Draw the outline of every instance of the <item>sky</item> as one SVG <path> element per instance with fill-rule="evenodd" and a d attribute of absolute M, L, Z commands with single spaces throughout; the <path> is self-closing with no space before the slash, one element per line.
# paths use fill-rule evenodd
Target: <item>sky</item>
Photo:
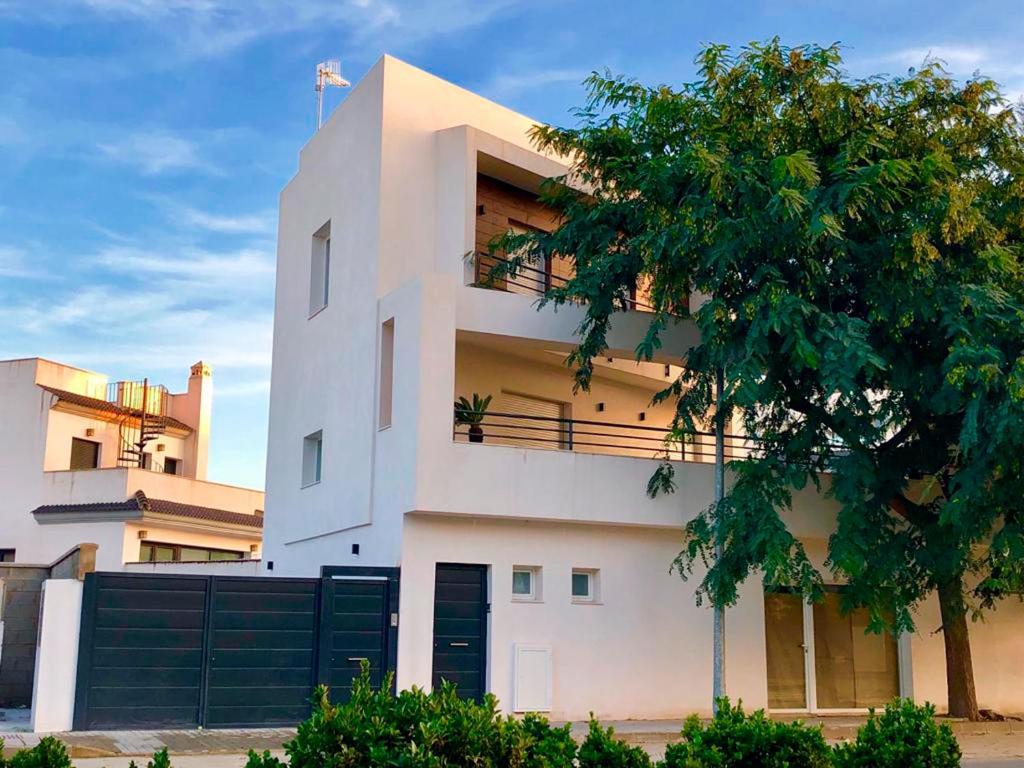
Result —
<path fill-rule="evenodd" d="M 340 57 L 344 76 L 355 82 L 386 52 L 545 122 L 568 125 L 584 94 L 579 83 L 591 71 L 609 69 L 653 85 L 682 83 L 694 77 L 693 58 L 703 43 L 741 44 L 778 35 L 788 44 L 841 42 L 851 74 L 902 73 L 933 55 L 959 77 L 979 72 L 997 79 L 1014 99 L 1024 92 L 1024 20 L 1019 1 L 786 0 L 631 2 L 556 0 L 95 0 L 0 0 L 0 359 L 40 356 L 109 374 L 112 380 L 143 378 L 183 391 L 191 364 L 201 359 L 212 366 L 215 393 L 209 480 L 259 487 L 263 485 L 270 373 L 278 193 L 297 168 L 298 151 L 315 128 L 314 67 L 321 60 Z M 337 88 L 327 94 L 328 111 L 345 97 Z"/>

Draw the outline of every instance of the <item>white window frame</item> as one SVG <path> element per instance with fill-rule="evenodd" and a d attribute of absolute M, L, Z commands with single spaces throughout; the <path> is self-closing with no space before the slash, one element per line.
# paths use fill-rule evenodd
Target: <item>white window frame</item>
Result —
<path fill-rule="evenodd" d="M 306 488 L 319 484 L 322 480 L 323 450 L 323 430 L 318 430 L 303 437 L 303 444 L 301 468 L 301 487 Z"/>
<path fill-rule="evenodd" d="M 540 566 L 513 565 L 510 588 L 512 600 L 516 602 L 540 602 L 542 593 L 541 570 Z M 527 594 L 517 593 L 514 591 L 515 579 L 515 574 L 519 572 L 527 572 L 530 576 L 530 592 Z"/>
<path fill-rule="evenodd" d="M 573 603 L 590 604 L 595 604 L 599 603 L 599 570 L 591 568 L 573 568 L 571 573 L 570 586 L 570 596 Z M 573 584 L 575 577 L 581 575 L 586 576 L 588 580 L 588 595 L 577 595 L 573 593 Z"/>

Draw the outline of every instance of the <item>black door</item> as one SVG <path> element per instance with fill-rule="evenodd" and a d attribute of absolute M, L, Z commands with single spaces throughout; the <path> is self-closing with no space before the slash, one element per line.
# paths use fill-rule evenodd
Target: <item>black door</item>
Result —
<path fill-rule="evenodd" d="M 370 580 L 342 579 L 333 578 L 325 582 L 324 605 L 329 628 L 321 634 L 321 677 L 329 687 L 332 701 L 339 703 L 347 702 L 351 695 L 353 679 L 359 675 L 364 661 L 369 665 L 370 680 L 374 688 L 379 688 L 388 669 L 389 598 L 388 593 L 389 582 L 385 579 Z"/>
<path fill-rule="evenodd" d="M 436 690 L 445 680 L 454 683 L 460 696 L 480 701 L 485 692 L 487 614 L 488 610 L 486 575 L 486 566 L 453 564 L 438 564 L 436 568 L 434 610 L 434 640 L 432 685 Z"/>
<path fill-rule="evenodd" d="M 206 692 L 204 725 L 208 727 L 229 727 L 293 725 L 309 715 L 314 681 L 319 583 L 313 579 L 212 577 L 212 587 L 208 655 L 208 680 Z"/>

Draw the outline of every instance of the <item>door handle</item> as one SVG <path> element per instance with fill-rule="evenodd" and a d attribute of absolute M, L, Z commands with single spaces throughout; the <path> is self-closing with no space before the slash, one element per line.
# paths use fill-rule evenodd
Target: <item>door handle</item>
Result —
<path fill-rule="evenodd" d="M 348 656 L 347 661 L 352 662 L 359 662 L 368 661 L 368 658 L 364 657 L 349 657 Z"/>
<path fill-rule="evenodd" d="M 468 647 L 470 643 L 466 642 L 450 642 L 450 647 Z"/>

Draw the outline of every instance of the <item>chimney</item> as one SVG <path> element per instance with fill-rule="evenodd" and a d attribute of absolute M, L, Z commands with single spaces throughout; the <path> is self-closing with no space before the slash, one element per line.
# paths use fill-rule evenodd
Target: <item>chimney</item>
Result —
<path fill-rule="evenodd" d="M 207 468 L 212 409 L 212 371 L 209 365 L 200 361 L 191 366 L 187 395 L 192 418 L 189 422 L 194 431 L 192 438 L 192 476 L 198 480 L 205 480 L 207 476 Z"/>

